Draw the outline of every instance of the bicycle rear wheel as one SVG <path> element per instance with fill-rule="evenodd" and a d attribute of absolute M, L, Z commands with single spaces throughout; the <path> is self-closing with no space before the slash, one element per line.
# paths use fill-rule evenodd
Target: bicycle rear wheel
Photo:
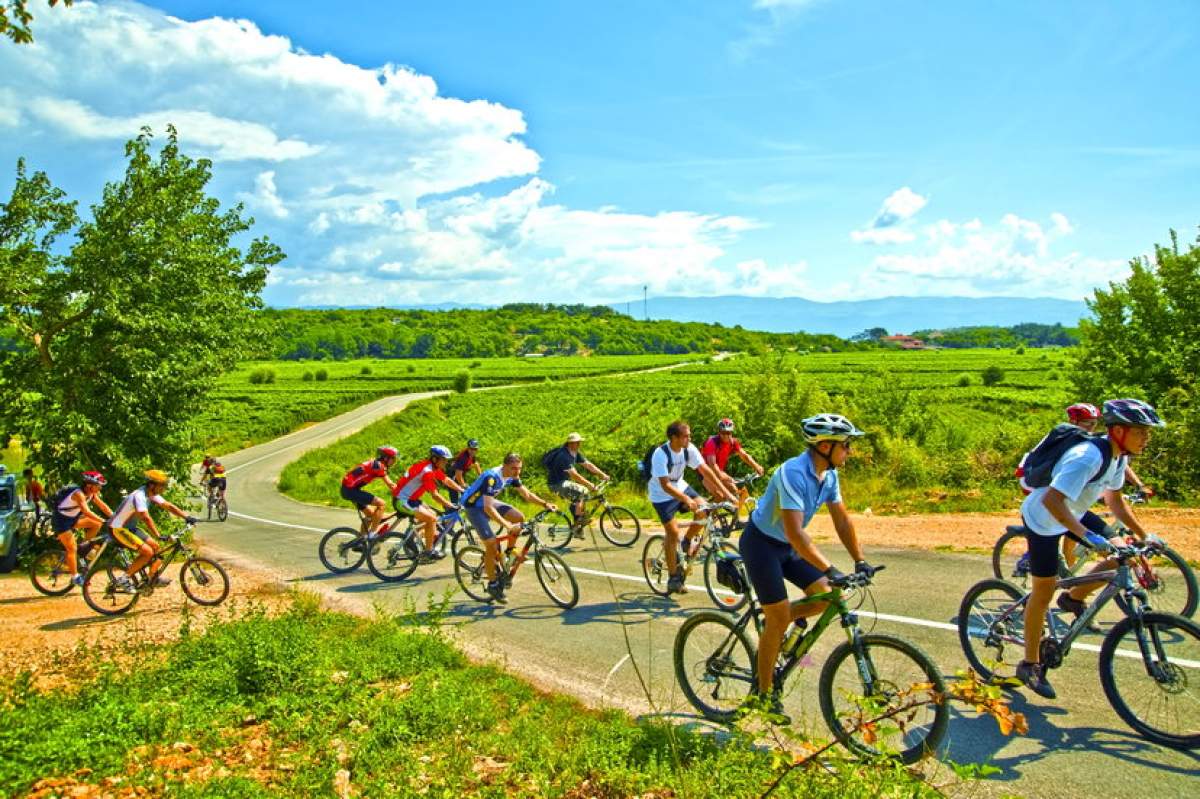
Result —
<path fill-rule="evenodd" d="M 636 515 L 630 510 L 621 506 L 609 505 L 601 514 L 599 518 L 599 526 L 602 536 L 612 544 L 619 547 L 632 547 L 641 535 L 640 522 Z"/>
<path fill-rule="evenodd" d="M 743 593 L 735 593 L 718 582 L 716 572 L 719 555 L 716 550 L 710 550 L 705 555 L 703 567 L 705 587 L 710 598 L 719 609 L 733 613 L 740 611 L 745 605 L 747 601 L 747 595 Z M 731 542 L 722 540 L 720 544 L 720 551 L 739 557 L 739 548 Z"/>
<path fill-rule="evenodd" d="M 1161 552 L 1147 559 L 1150 569 L 1145 569 L 1140 562 L 1133 564 L 1134 576 L 1148 593 L 1151 605 L 1156 611 L 1179 614 L 1191 619 L 1196 612 L 1200 591 L 1194 571 L 1183 557 L 1170 548 L 1164 548 Z"/>
<path fill-rule="evenodd" d="M 1008 581 L 1024 591 L 1029 591 L 1030 578 L 1028 552 L 1028 543 L 1025 533 L 1017 531 L 1006 531 L 994 544 L 992 552 L 992 569 L 994 577 L 999 580 Z"/>
<path fill-rule="evenodd" d="M 332 573 L 343 574 L 357 569 L 362 563 L 366 555 L 367 543 L 357 530 L 345 527 L 330 529 L 322 538 L 318 547 L 319 558 L 324 566 Z"/>
<path fill-rule="evenodd" d="M 60 543 L 56 542 L 47 546 L 30 560 L 29 571 L 31 581 L 36 590 L 47 596 L 61 596 L 70 592 L 73 587 L 72 576 L 66 566 L 66 552 Z"/>
<path fill-rule="evenodd" d="M 383 582 L 400 582 L 409 577 L 416 570 L 421 549 L 411 531 L 402 536 L 389 536 L 380 540 L 377 546 L 369 548 L 366 558 L 370 572 Z"/>
<path fill-rule="evenodd" d="M 228 505 L 226 500 L 222 498 L 217 503 L 216 508 L 219 521 L 224 522 L 227 520 L 228 514 Z"/>
<path fill-rule="evenodd" d="M 561 608 L 568 609 L 575 607 L 579 599 L 579 589 L 577 581 L 566 561 L 556 552 L 540 549 L 534 556 L 535 571 L 542 588 L 552 601 Z"/>
<path fill-rule="evenodd" d="M 453 557 L 457 558 L 461 550 L 468 546 L 473 546 L 478 548 L 479 544 L 476 532 L 470 524 L 464 523 L 451 534 L 451 552 Z"/>
<path fill-rule="evenodd" d="M 82 589 L 82 595 L 87 605 L 94 611 L 103 615 L 113 616 L 125 613 L 138 601 L 139 595 L 136 590 L 118 587 L 117 580 L 120 571 L 110 565 L 92 568 L 85 577 Z"/>
<path fill-rule="evenodd" d="M 1182 616 L 1154 612 L 1143 615 L 1140 625 L 1128 616 L 1118 622 L 1104 639 L 1099 658 L 1100 679 L 1107 698 L 1123 721 L 1148 740 L 1170 747 L 1184 749 L 1200 749 L 1200 641 L 1200 625 Z"/>
<path fill-rule="evenodd" d="M 215 606 L 220 604 L 228 597 L 230 582 L 227 574 L 221 565 L 211 559 L 202 557 L 193 557 L 183 563 L 180 572 L 180 586 L 187 597 L 198 604 L 206 606 Z"/>
<path fill-rule="evenodd" d="M 982 581 L 971 587 L 964 596 L 958 613 L 957 622 L 960 644 L 970 665 L 982 680 L 1014 678 L 1016 665 L 1024 656 L 1024 606 L 1009 613 L 1009 609 L 1025 595 L 1014 586 L 1003 580 L 991 579 Z"/>
<path fill-rule="evenodd" d="M 949 719 L 949 709 L 945 700 L 945 685 L 939 669 L 924 652 L 906 640 L 895 636 L 873 633 L 860 636 L 858 647 L 845 641 L 833 650 L 822 669 L 818 690 L 822 714 L 831 731 L 846 748 L 863 757 L 895 757 L 906 763 L 913 763 L 933 753 L 944 737 Z M 900 709 L 905 709 L 893 717 L 868 726 L 862 723 Z"/>
<path fill-rule="evenodd" d="M 456 580 L 466 594 L 477 601 L 484 602 L 492 602 L 492 597 L 487 590 L 487 579 L 484 564 L 484 551 L 478 546 L 467 546 L 462 548 L 455 557 L 454 568 Z"/>
<path fill-rule="evenodd" d="M 756 685 L 756 652 L 743 629 L 737 627 L 734 618 L 717 611 L 702 611 L 689 617 L 679 629 L 674 642 L 673 660 L 677 681 L 688 700 L 705 718 L 724 723 L 732 721 L 738 709 Z"/>
<path fill-rule="evenodd" d="M 571 518 L 566 512 L 558 511 L 546 514 L 538 525 L 537 532 L 539 540 L 542 544 L 551 548 L 561 550 L 566 548 L 572 540 L 573 533 Z"/>
<path fill-rule="evenodd" d="M 657 534 L 648 537 L 642 553 L 641 565 L 644 577 L 651 591 L 659 596 L 668 596 L 669 592 L 667 587 L 670 574 L 665 556 L 666 550 L 666 541 L 665 536 Z"/>

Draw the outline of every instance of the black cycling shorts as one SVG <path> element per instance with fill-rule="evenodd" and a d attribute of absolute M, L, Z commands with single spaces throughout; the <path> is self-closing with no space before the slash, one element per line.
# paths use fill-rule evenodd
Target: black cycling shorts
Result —
<path fill-rule="evenodd" d="M 350 488 L 342 485 L 340 492 L 342 498 L 351 502 L 356 505 L 359 509 L 365 509 L 375 501 L 376 497 L 372 494 L 360 488 Z"/>
<path fill-rule="evenodd" d="M 804 590 L 824 575 L 819 569 L 802 558 L 791 545 L 768 536 L 756 528 L 752 522 L 748 521 L 740 539 L 740 551 L 751 583 L 761 604 L 768 605 L 785 600 L 788 596 L 785 580 Z"/>

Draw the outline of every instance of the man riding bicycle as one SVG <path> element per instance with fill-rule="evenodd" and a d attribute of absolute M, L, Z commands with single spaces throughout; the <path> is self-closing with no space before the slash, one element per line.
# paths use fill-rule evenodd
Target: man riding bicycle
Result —
<path fill-rule="evenodd" d="M 763 610 L 764 620 L 757 657 L 757 701 L 766 701 L 772 711 L 779 714 L 781 705 L 773 687 L 774 667 L 790 621 L 804 628 L 806 618 L 823 612 L 825 603 L 789 604 L 785 581 L 791 582 L 810 596 L 830 590 L 830 580 L 842 576 L 814 544 L 806 529 L 820 506 L 827 506 L 839 539 L 855 562 L 855 571 L 873 576 L 875 569 L 867 563 L 842 497 L 838 469 L 849 458 L 853 439 L 866 434 L 841 415 L 822 414 L 804 419 L 801 424 L 807 447 L 805 452 L 784 462 L 775 470 L 740 539 L 740 550 L 748 576 Z"/>
<path fill-rule="evenodd" d="M 126 590 L 134 590 L 130 578 L 150 562 L 161 548 L 157 540 L 163 537 L 149 512 L 151 503 L 194 525 L 198 520 L 165 499 L 162 495 L 169 483 L 170 477 L 162 470 L 152 469 L 144 472 L 145 484 L 129 493 L 108 520 L 114 538 L 122 545 L 139 553 L 122 575 L 116 578 L 117 585 Z M 147 577 L 156 580 L 158 585 L 166 585 L 171 581 L 159 573 L 165 564 L 157 563 Z M 139 530 L 139 521 L 144 521 L 149 529 L 149 533 Z"/>
<path fill-rule="evenodd" d="M 548 486 L 552 492 L 568 500 L 573 523 L 578 521 L 584 512 L 584 500 L 589 492 L 595 491 L 597 486 L 582 476 L 576 467 L 581 467 L 602 481 L 609 481 L 609 476 L 587 459 L 581 451 L 583 438 L 578 432 L 572 432 L 567 437 L 564 444 L 544 454 L 542 461 L 548 472 Z"/>
<path fill-rule="evenodd" d="M 466 447 L 459 452 L 446 472 L 454 481 L 464 486 L 468 484 L 470 472 L 474 472 L 477 477 L 482 471 L 477 459 L 477 455 L 480 444 L 477 439 L 472 438 L 467 441 Z M 450 490 L 449 495 L 451 502 L 457 504 L 461 498 L 461 491 Z"/>
<path fill-rule="evenodd" d="M 1025 610 L 1025 659 L 1016 666 L 1016 677 L 1041 697 L 1053 699 L 1057 695 L 1047 680 L 1040 658 L 1042 627 L 1058 578 L 1059 541 L 1067 534 L 1086 541 L 1090 531 L 1083 521 L 1088 510 L 1101 496 L 1114 516 L 1138 538 L 1146 539 L 1146 534 L 1121 492 L 1129 457 L 1141 454 L 1149 442 L 1152 427 L 1166 427 L 1152 406 L 1135 398 L 1105 401 L 1102 416 L 1109 430 L 1105 436 L 1073 445 L 1059 457 L 1051 472 L 1049 485 L 1034 489 L 1021 505 L 1021 513 L 1028 539 L 1032 591 Z M 1085 599 L 1100 583 L 1089 583 L 1060 594 L 1058 601 L 1059 608 L 1079 616 L 1086 608 Z M 1093 572 L 1114 568 L 1115 561 L 1106 560 L 1093 567 Z"/>
<path fill-rule="evenodd" d="M 742 527 L 739 517 L 742 506 L 741 493 L 734 478 L 726 472 L 729 458 L 735 454 L 758 475 L 762 476 L 765 470 L 742 446 L 740 441 L 734 436 L 735 425 L 731 418 L 723 418 L 718 422 L 716 435 L 710 436 L 701 448 L 702 456 L 724 486 L 731 492 L 740 497 L 734 516 L 734 528 Z M 705 486 L 711 496 L 715 493 L 709 480 L 705 480 Z"/>
<path fill-rule="evenodd" d="M 85 541 L 93 538 L 103 525 L 104 519 L 112 516 L 113 512 L 100 497 L 100 490 L 107 482 L 99 471 L 86 471 L 81 474 L 81 486 L 69 486 L 59 492 L 51 512 L 51 526 L 66 553 L 66 566 L 75 585 L 80 586 L 84 583 L 77 559 L 77 544 L 74 531 L 83 531 Z M 105 514 L 103 519 L 90 509 L 91 501 Z"/>
<path fill-rule="evenodd" d="M 395 462 L 398 457 L 398 450 L 390 446 L 380 446 L 374 459 L 365 461 L 352 469 L 343 477 L 340 491 L 342 498 L 352 502 L 364 516 L 367 522 L 367 533 L 373 533 L 383 518 L 386 508 L 383 500 L 364 490 L 365 486 L 377 479 L 382 480 L 390 492 L 395 490 L 395 485 L 388 476 L 387 471 Z"/>
<path fill-rule="evenodd" d="M 206 473 L 208 478 L 208 492 L 211 497 L 215 491 L 219 499 L 224 500 L 226 496 L 227 480 L 225 467 L 217 460 L 213 459 L 208 468 Z"/>
<path fill-rule="evenodd" d="M 398 513 L 411 516 L 423 528 L 425 551 L 420 555 L 424 560 L 440 559 L 444 553 L 432 551 L 436 535 L 437 515 L 434 510 L 421 502 L 421 496 L 428 495 L 436 499 L 446 511 L 456 507 L 436 492 L 439 481 L 455 492 L 464 492 L 464 487 L 446 475 L 444 468 L 452 454 L 446 446 L 436 445 L 431 447 L 429 457 L 410 466 L 403 477 L 397 481 L 393 490 L 393 506 Z"/>

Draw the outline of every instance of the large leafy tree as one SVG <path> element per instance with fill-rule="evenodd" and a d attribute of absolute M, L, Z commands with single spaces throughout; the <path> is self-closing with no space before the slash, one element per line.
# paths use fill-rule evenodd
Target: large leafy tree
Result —
<path fill-rule="evenodd" d="M 33 19 L 33 13 L 28 9 L 29 4 L 28 0 L 0 0 L 0 33 L 9 38 L 17 44 L 26 44 L 33 41 L 31 26 Z M 73 5 L 73 0 L 47 0 L 49 6 L 55 7 L 60 1 L 64 7 Z"/>
<path fill-rule="evenodd" d="M 1170 427 L 1152 443 L 1154 460 L 1138 468 L 1152 471 L 1156 480 L 1181 495 L 1194 494 L 1200 486 L 1200 250 L 1200 238 L 1190 246 L 1181 248 L 1177 235 L 1172 230 L 1170 246 L 1156 246 L 1153 258 L 1141 258 L 1131 261 L 1132 273 L 1127 280 L 1096 291 L 1089 303 L 1094 319 L 1081 321 L 1082 352 L 1073 377 L 1081 399 L 1096 401 L 1121 395 L 1142 398 L 1156 405 Z"/>
<path fill-rule="evenodd" d="M 0 414 L 4 427 L 31 442 L 34 460 L 53 478 L 66 479 L 81 468 L 100 468 L 128 481 L 150 465 L 183 475 L 197 437 L 191 423 L 217 377 L 246 354 L 256 334 L 256 313 L 269 266 L 283 259 L 282 251 L 264 238 L 241 243 L 254 220 L 243 218 L 241 205 L 222 210 L 218 201 L 205 193 L 212 165 L 180 153 L 174 128 L 169 128 L 165 144 L 155 153 L 149 128 L 125 146 L 128 164 L 123 180 L 107 185 L 90 221 L 78 224 L 74 204 L 41 173 L 28 176 L 21 162 L 11 200 L 0 207 L 0 319 L 17 347 L 0 355 Z M 75 233 L 69 249 L 59 242 L 69 233 Z"/>

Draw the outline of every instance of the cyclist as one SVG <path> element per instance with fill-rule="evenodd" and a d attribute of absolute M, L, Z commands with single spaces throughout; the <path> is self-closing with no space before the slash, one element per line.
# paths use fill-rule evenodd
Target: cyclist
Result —
<path fill-rule="evenodd" d="M 221 462 L 214 459 L 211 463 L 207 470 L 208 482 L 208 491 L 210 494 L 215 491 L 218 492 L 218 497 L 223 500 L 226 495 L 227 481 L 225 468 Z"/>
<path fill-rule="evenodd" d="M 207 490 L 211 476 L 211 468 L 216 459 L 214 455 L 206 453 L 201 463 L 202 475 L 201 473 L 200 484 L 203 489 Z"/>
<path fill-rule="evenodd" d="M 522 484 L 520 476 L 523 465 L 521 456 L 516 453 L 507 453 L 501 465 L 484 471 L 464 492 L 462 504 L 471 523 L 478 533 L 485 546 L 484 557 L 485 572 L 488 579 L 487 590 L 495 601 L 504 603 L 504 581 L 497 573 L 497 564 L 500 554 L 498 541 L 490 526 L 489 518 L 495 519 L 508 534 L 515 533 L 526 519 L 518 509 L 496 499 L 497 495 L 506 488 L 513 487 L 525 501 L 537 504 L 548 510 L 557 510 L 557 506 L 539 497 Z M 509 551 L 515 546 L 515 540 L 509 543 Z"/>
<path fill-rule="evenodd" d="M 581 446 L 584 439 L 578 432 L 572 432 L 567 437 L 564 444 L 551 450 L 544 455 L 542 460 L 548 471 L 548 485 L 551 491 L 569 501 L 573 522 L 578 522 L 584 511 L 584 500 L 589 492 L 595 491 L 596 485 L 582 476 L 576 467 L 581 467 L 602 481 L 609 481 L 609 476 L 587 459 L 581 451 Z"/>
<path fill-rule="evenodd" d="M 104 523 L 104 519 L 91 510 L 89 503 L 94 502 L 107 518 L 114 513 L 100 497 L 100 489 L 107 483 L 102 474 L 96 471 L 86 471 L 81 474 L 81 486 L 69 486 L 61 490 L 56 496 L 51 518 L 51 526 L 66 553 L 66 567 L 73 576 L 72 581 L 77 585 L 83 585 L 83 576 L 77 560 L 77 544 L 74 531 L 82 530 L 85 540 L 93 538 Z"/>
<path fill-rule="evenodd" d="M 342 479 L 340 491 L 342 498 L 351 502 L 365 515 L 367 522 L 367 533 L 373 533 L 378 526 L 385 512 L 385 504 L 383 500 L 364 490 L 365 486 L 377 479 L 382 480 L 390 491 L 395 491 L 395 485 L 388 476 L 387 471 L 395 462 L 398 457 L 398 450 L 390 446 L 379 446 L 375 458 L 361 463 L 349 471 Z"/>
<path fill-rule="evenodd" d="M 440 559 L 444 554 L 432 550 L 436 534 L 437 515 L 433 509 L 421 503 L 421 497 L 427 494 L 433 497 L 447 510 L 454 509 L 454 505 L 443 498 L 437 491 L 437 486 L 440 481 L 453 491 L 460 492 L 465 490 L 462 485 L 447 476 L 443 470 L 452 453 L 446 446 L 436 445 L 430 448 L 429 457 L 413 464 L 407 469 L 405 475 L 397 481 L 393 490 L 393 506 L 398 513 L 412 516 L 417 524 L 423 527 L 425 547 L 421 557 L 426 560 Z"/>
<path fill-rule="evenodd" d="M 762 476 L 765 470 L 742 446 L 740 442 L 734 435 L 735 426 L 732 418 L 722 418 L 717 425 L 717 434 L 709 437 L 701 448 L 701 453 L 707 463 L 727 489 L 739 496 L 738 508 L 735 512 L 734 527 L 739 529 L 742 525 L 739 515 L 743 506 L 744 498 L 733 477 L 727 473 L 727 466 L 731 455 L 735 454 L 758 475 Z M 706 479 L 705 486 L 710 495 L 714 493 L 712 485 Z"/>
<path fill-rule="evenodd" d="M 161 548 L 157 540 L 163 537 L 149 512 L 149 506 L 153 504 L 184 520 L 189 524 L 195 524 L 198 520 L 161 496 L 171 480 L 166 473 L 157 469 L 151 469 L 144 472 L 146 481 L 143 485 L 126 495 L 108 521 L 115 540 L 128 548 L 137 551 L 137 556 L 127 569 L 124 575 L 117 578 L 118 585 L 126 590 L 133 590 L 130 578 L 150 562 Z M 169 579 L 159 573 L 164 565 L 160 562 L 151 567 L 148 578 L 156 580 L 158 585 L 169 585 Z M 139 530 L 139 521 L 145 522 L 149 532 Z"/>
<path fill-rule="evenodd" d="M 823 504 L 827 507 L 839 539 L 855 562 L 855 571 L 873 576 L 875 569 L 868 564 L 843 501 L 838 470 L 850 456 L 853 439 L 866 435 L 844 416 L 833 414 L 820 414 L 802 420 L 801 425 L 807 447 L 804 453 L 789 459 L 774 471 L 762 496 L 742 534 L 739 547 L 748 575 L 763 610 L 764 622 L 757 657 L 757 690 L 754 695 L 760 701 L 765 698 L 773 712 L 779 713 L 781 704 L 773 685 L 774 667 L 790 621 L 804 628 L 807 617 L 823 612 L 825 603 L 789 604 L 785 579 L 811 595 L 831 590 L 829 581 L 843 576 L 817 547 L 805 529 Z"/>
<path fill-rule="evenodd" d="M 473 438 L 467 441 L 466 447 L 459 452 L 452 463 L 447 473 L 453 480 L 461 485 L 467 485 L 469 474 L 473 471 L 478 476 L 482 470 L 477 459 L 479 441 Z M 456 503 L 461 499 L 461 492 L 450 489 L 449 494 L 451 502 Z"/>
<path fill-rule="evenodd" d="M 682 420 L 675 420 L 667 428 L 667 442 L 655 448 L 650 460 L 649 498 L 665 530 L 665 554 L 669 573 L 667 593 L 686 593 L 685 574 L 677 552 L 680 544 L 678 514 L 683 507 L 692 514 L 692 520 L 684 536 L 683 543 L 689 553 L 708 513 L 700 510 L 699 496 L 682 477 L 689 466 L 699 472 L 702 478 L 711 482 L 717 499 L 736 503 L 736 497 L 717 480 L 713 471 L 704 461 L 696 447 L 690 443 L 691 433 L 690 426 Z"/>
<path fill-rule="evenodd" d="M 1025 611 L 1025 659 L 1018 664 L 1015 676 L 1040 696 L 1052 699 L 1057 695 L 1047 679 L 1039 657 L 1042 625 L 1057 583 L 1059 541 L 1067 534 L 1086 540 L 1089 531 L 1082 521 L 1087 509 L 1102 496 L 1114 516 L 1136 536 L 1144 539 L 1146 534 L 1121 493 L 1128 459 L 1143 452 L 1150 438 L 1152 428 L 1165 426 L 1152 406 L 1135 398 L 1105 401 L 1102 415 L 1109 432 L 1097 442 L 1111 449 L 1112 460 L 1101 473 L 1105 457 L 1095 442 L 1082 442 L 1067 449 L 1052 468 L 1050 485 L 1034 490 L 1022 503 L 1021 512 L 1029 543 L 1032 592 Z M 1060 594 L 1058 601 L 1060 609 L 1079 615 L 1087 608 L 1083 600 L 1100 584 L 1090 583 Z M 1113 560 L 1098 563 L 1093 571 L 1113 568 Z"/>

